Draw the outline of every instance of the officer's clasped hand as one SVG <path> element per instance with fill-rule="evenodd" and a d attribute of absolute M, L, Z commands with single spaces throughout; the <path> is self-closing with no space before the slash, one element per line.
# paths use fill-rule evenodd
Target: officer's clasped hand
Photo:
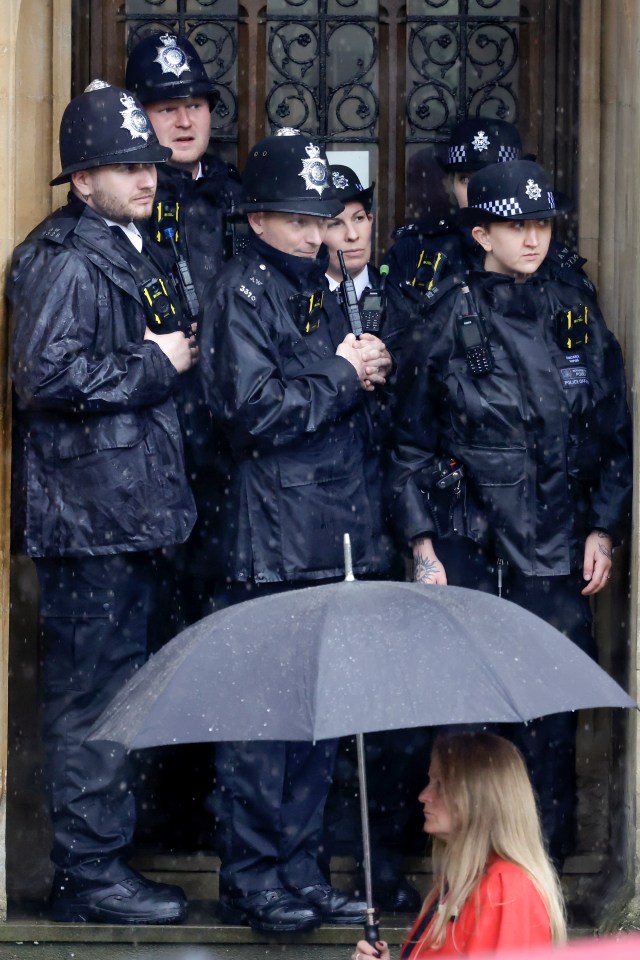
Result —
<path fill-rule="evenodd" d="M 392 360 L 384 344 L 378 338 L 371 334 L 364 334 L 357 340 L 354 335 L 349 333 L 336 350 L 336 354 L 349 361 L 355 368 L 362 387 L 368 391 L 373 391 L 375 387 L 384 384 L 392 365 Z"/>
<path fill-rule="evenodd" d="M 393 365 L 392 359 L 385 345 L 378 337 L 371 333 L 363 333 L 356 342 L 356 348 L 361 351 L 366 373 L 370 384 L 374 387 L 384 385 Z"/>
<path fill-rule="evenodd" d="M 182 331 L 164 334 L 156 334 L 146 327 L 144 340 L 153 340 L 159 347 L 179 373 L 184 373 L 197 363 L 199 351 L 195 336 L 186 337 Z"/>

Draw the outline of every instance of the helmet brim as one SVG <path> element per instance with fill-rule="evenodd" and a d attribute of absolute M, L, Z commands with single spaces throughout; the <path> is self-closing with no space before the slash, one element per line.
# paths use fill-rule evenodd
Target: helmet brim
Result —
<path fill-rule="evenodd" d="M 294 214 L 331 219 L 339 215 L 344 209 L 344 205 L 341 200 L 331 198 L 326 200 L 299 199 L 272 201 L 262 201 L 246 202 L 239 205 L 234 212 L 240 215 L 261 211 Z"/>
<path fill-rule="evenodd" d="M 485 223 L 495 223 L 515 221 L 538 220 L 552 219 L 570 212 L 573 206 L 569 198 L 562 194 L 555 193 L 554 197 L 556 206 L 552 209 L 546 208 L 538 210 L 530 210 L 509 216 L 502 216 L 478 207 L 466 207 L 457 211 L 456 217 L 459 223 L 466 226 L 475 226 Z"/>
<path fill-rule="evenodd" d="M 177 81 L 174 83 L 170 82 L 152 85 L 147 89 L 142 85 L 137 86 L 135 93 L 140 102 L 145 106 L 156 102 L 203 97 L 208 100 L 211 112 L 220 100 L 221 93 L 211 82 L 197 81 L 187 84 Z"/>
<path fill-rule="evenodd" d="M 69 182 L 72 174 L 81 170 L 91 169 L 103 166 L 123 164 L 154 164 L 167 162 L 172 154 L 172 150 L 157 143 L 148 145 L 140 146 L 97 158 L 89 158 L 66 166 L 59 175 L 50 181 L 49 185 L 54 186 Z"/>

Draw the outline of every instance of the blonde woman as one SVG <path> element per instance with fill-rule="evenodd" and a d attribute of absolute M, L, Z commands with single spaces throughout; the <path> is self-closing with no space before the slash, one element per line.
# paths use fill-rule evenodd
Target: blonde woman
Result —
<path fill-rule="evenodd" d="M 434 744 L 427 786 L 418 797 L 424 808 L 425 830 L 433 839 L 434 884 L 400 953 L 400 960 L 423 960 L 434 953 L 449 956 L 561 942 L 567 938 L 564 906 L 558 878 L 544 848 L 535 799 L 522 756 L 510 742 L 490 733 L 459 733 L 440 736 Z M 380 941 L 376 948 L 360 940 L 351 960 L 378 956 L 384 960 L 392 960 L 387 944 Z"/>

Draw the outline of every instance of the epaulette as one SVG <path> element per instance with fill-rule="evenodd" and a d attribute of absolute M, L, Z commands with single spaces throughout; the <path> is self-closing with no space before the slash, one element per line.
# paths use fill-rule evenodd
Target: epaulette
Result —
<path fill-rule="evenodd" d="M 74 230 L 77 224 L 77 219 L 66 217 L 68 218 L 58 219 L 50 223 L 46 228 L 37 238 L 50 241 L 54 243 L 62 244 L 70 233 Z"/>
<path fill-rule="evenodd" d="M 593 295 L 596 295 L 596 287 L 588 277 L 584 273 L 569 269 L 562 268 L 558 270 L 556 276 L 565 283 L 582 290 L 586 290 Z"/>
<path fill-rule="evenodd" d="M 243 300 L 248 301 L 252 306 L 257 307 L 266 289 L 267 268 L 265 264 L 252 265 L 249 276 L 244 278 L 234 292 Z"/>
<path fill-rule="evenodd" d="M 454 229 L 454 224 L 446 218 L 439 218 L 433 217 L 432 219 L 422 220 L 406 224 L 398 228 L 391 234 L 394 241 L 407 237 L 428 236 L 436 236 Z"/>
<path fill-rule="evenodd" d="M 561 247 L 558 245 L 551 251 L 552 259 L 556 262 L 563 268 L 576 270 L 580 270 L 584 265 L 587 262 L 585 258 L 581 257 L 578 251 L 565 245 Z"/>

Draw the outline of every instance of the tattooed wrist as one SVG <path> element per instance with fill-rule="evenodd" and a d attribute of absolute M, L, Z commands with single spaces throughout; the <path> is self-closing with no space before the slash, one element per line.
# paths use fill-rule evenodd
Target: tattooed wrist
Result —
<path fill-rule="evenodd" d="M 414 581 L 431 582 L 435 579 L 438 568 L 438 561 L 432 558 L 423 555 L 418 551 L 414 556 L 413 560 L 414 564 Z"/>

